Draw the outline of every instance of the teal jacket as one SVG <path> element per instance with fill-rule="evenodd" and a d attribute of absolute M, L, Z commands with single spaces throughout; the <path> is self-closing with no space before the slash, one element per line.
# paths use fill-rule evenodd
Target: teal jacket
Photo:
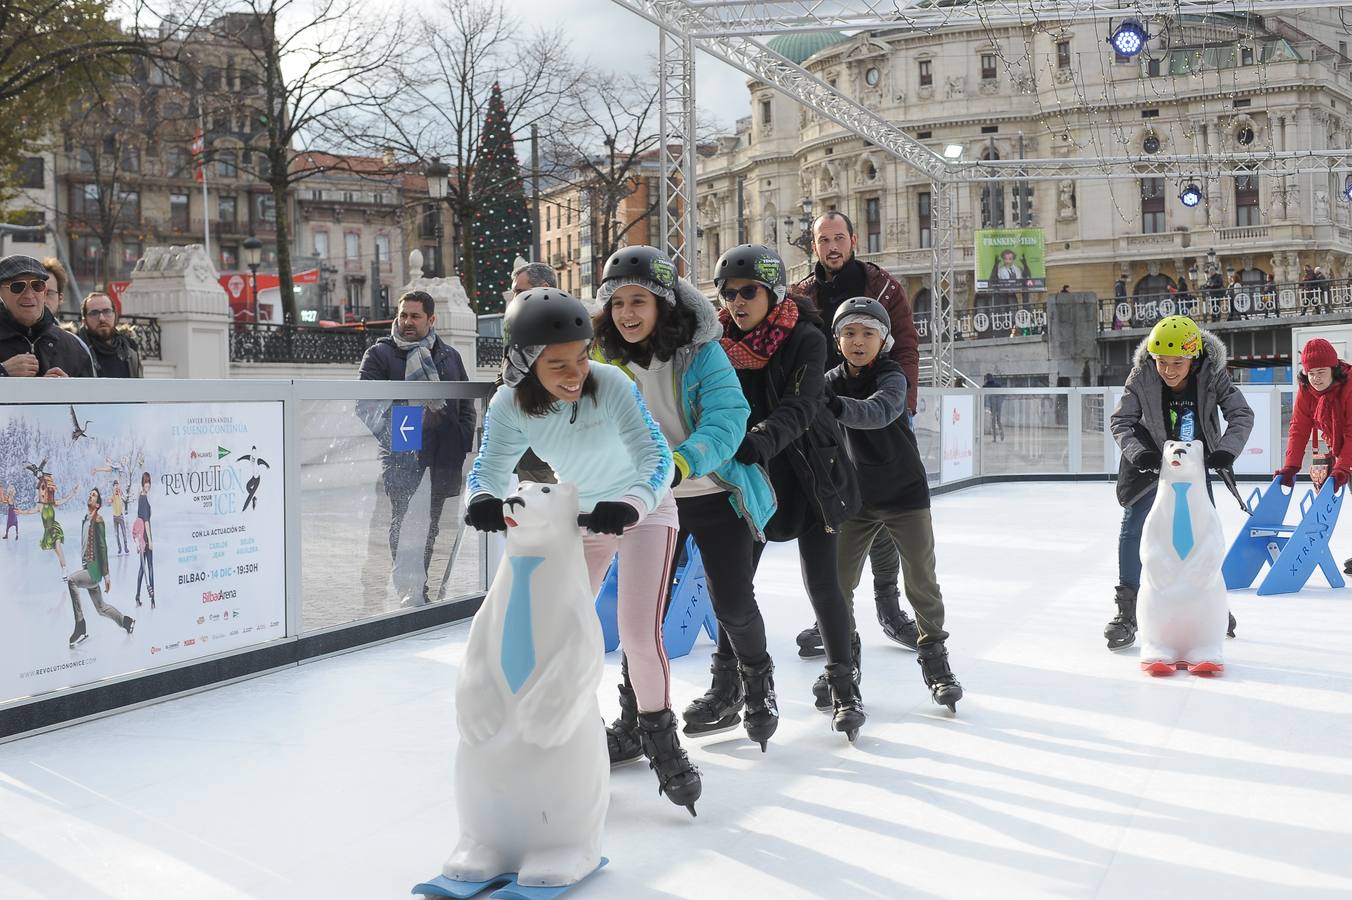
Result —
<path fill-rule="evenodd" d="M 720 344 L 722 330 L 712 303 L 684 279 L 679 279 L 676 292 L 677 302 L 694 312 L 698 323 L 691 343 L 678 349 L 672 361 L 673 391 L 679 398 L 682 415 L 689 437 L 673 449 L 673 460 L 684 477 L 708 477 L 728 492 L 731 506 L 748 524 L 758 541 L 764 541 L 764 527 L 776 511 L 777 499 L 764 468 L 737 462 L 733 457 L 745 434 L 750 408 L 734 370 Z M 593 356 L 632 375 L 618 360 L 605 360 L 598 346 Z"/>

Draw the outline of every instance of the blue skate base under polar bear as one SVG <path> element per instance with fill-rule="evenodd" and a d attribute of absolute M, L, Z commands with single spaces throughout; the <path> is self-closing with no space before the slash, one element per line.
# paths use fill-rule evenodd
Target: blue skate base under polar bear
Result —
<path fill-rule="evenodd" d="M 524 886 L 516 883 L 516 873 L 505 873 L 487 881 L 479 882 L 468 882 L 456 881 L 441 875 L 428 882 L 416 884 L 410 893 L 436 898 L 443 897 L 467 899 L 472 898 L 486 891 L 493 890 L 488 896 L 497 900 L 548 900 L 559 896 L 581 884 L 608 864 L 608 858 L 602 857 L 598 866 L 580 880 L 571 884 L 554 887 L 534 886 Z"/>

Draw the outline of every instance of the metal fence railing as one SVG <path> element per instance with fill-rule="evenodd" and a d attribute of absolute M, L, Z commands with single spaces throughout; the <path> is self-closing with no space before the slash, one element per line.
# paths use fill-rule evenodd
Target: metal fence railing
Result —
<path fill-rule="evenodd" d="M 297 364 L 309 363 L 356 364 L 360 362 L 367 348 L 387 332 L 379 330 L 339 329 L 259 323 L 235 323 L 230 330 L 230 361 L 235 362 Z"/>
<path fill-rule="evenodd" d="M 982 305 L 975 308 L 953 312 L 954 338 L 961 340 L 972 340 L 1037 335 L 1044 334 L 1047 324 L 1047 308 L 1045 300 L 1038 298 L 1024 302 L 1004 303 L 996 305 Z M 928 310 L 915 314 L 916 330 L 923 341 L 930 336 L 931 314 Z"/>
<path fill-rule="evenodd" d="M 1242 285 L 1224 289 L 1201 289 L 1197 291 L 1143 295 L 1120 300 L 1109 298 L 1100 300 L 1099 331 L 1149 327 L 1162 318 L 1172 315 L 1185 315 L 1199 322 L 1215 323 L 1274 318 L 1292 318 L 1311 315 L 1352 314 L 1352 280 L 1321 279 L 1295 283 Z"/>

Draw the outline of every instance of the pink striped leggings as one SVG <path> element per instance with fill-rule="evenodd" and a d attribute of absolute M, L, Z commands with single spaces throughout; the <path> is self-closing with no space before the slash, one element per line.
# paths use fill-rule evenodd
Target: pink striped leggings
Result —
<path fill-rule="evenodd" d="M 669 707 L 669 667 L 662 636 L 662 618 L 676 541 L 676 506 L 669 493 L 656 510 L 637 525 L 627 529 L 622 537 L 584 532 L 583 541 L 586 563 L 593 593 L 598 592 L 615 552 L 619 553 L 618 588 L 618 629 L 639 711 L 656 712 Z"/>

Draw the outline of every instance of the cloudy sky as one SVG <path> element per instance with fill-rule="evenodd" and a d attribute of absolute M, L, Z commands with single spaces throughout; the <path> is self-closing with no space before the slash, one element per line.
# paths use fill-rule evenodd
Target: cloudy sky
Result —
<path fill-rule="evenodd" d="M 658 28 L 610 0 L 503 0 L 507 11 L 529 25 L 559 28 L 572 41 L 576 60 L 589 60 L 598 70 L 636 73 L 647 77 L 658 49 Z M 731 130 L 736 118 L 748 115 L 750 110 L 745 74 L 700 53 L 697 59 L 696 103 L 701 112 L 715 120 L 721 129 Z M 439 0 L 413 0 L 421 8 L 435 10 L 440 4 Z"/>

